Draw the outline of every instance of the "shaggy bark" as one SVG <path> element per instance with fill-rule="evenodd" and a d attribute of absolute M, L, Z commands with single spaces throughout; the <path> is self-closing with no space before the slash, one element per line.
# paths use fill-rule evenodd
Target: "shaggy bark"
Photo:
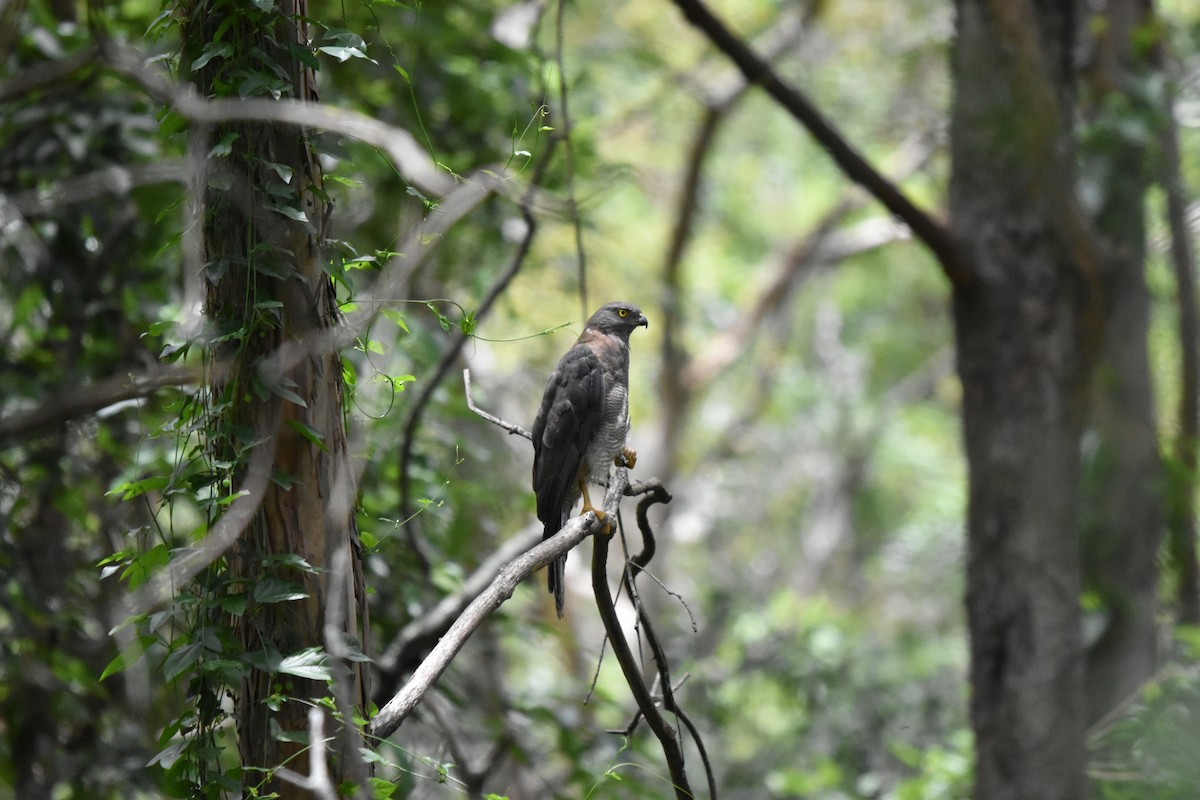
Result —
<path fill-rule="evenodd" d="M 230 337 L 215 353 L 231 365 L 227 380 L 213 381 L 213 407 L 225 422 L 209 441 L 213 457 L 234 460 L 259 448 L 273 448 L 271 476 L 256 515 L 242 534 L 231 560 L 233 574 L 247 581 L 251 598 L 248 610 L 234 621 L 247 651 L 274 651 L 284 656 L 315 647 L 343 654 L 347 643 L 326 641 L 329 626 L 350 641 L 361 640 L 365 626 L 365 599 L 354 510 L 355 495 L 344 421 L 341 357 L 336 352 L 318 351 L 279 368 L 268 357 L 280 346 L 335 324 L 336 310 L 331 282 L 323 269 L 320 245 L 326 214 L 319 166 L 303 129 L 248 121 L 212 126 L 206 149 L 222 141 L 231 148 L 219 180 L 208 180 L 203 194 L 205 310 L 215 334 Z M 244 680 L 234 699 L 243 766 L 273 769 L 283 764 L 303 775 L 318 774 L 323 766 L 307 764 L 308 748 L 299 741 L 309 728 L 307 700 L 329 694 L 325 683 L 256 668 Z M 184 11 L 184 64 L 189 64 L 224 24 L 224 41 L 236 43 L 229 60 L 252 71 L 266 68 L 254 53 L 270 55 L 274 67 L 287 75 L 293 99 L 315 101 L 315 75 L 294 57 L 292 48 L 308 48 L 304 1 L 280 2 L 275 13 L 256 21 L 249 10 L 195 1 Z M 334 753 L 333 782 L 366 780 L 356 730 L 342 730 Z M 330 666 L 341 680 L 337 695 L 358 708 L 340 708 L 348 718 L 365 707 L 366 677 L 362 662 Z M 305 597 L 284 602 L 254 603 L 254 586 L 269 574 L 298 584 Z M 222 59 L 212 59 L 192 76 L 201 94 L 209 97 L 229 75 Z M 316 570 L 267 566 L 273 556 L 298 555 Z M 265 788 L 285 797 L 309 795 L 294 783 L 271 780 Z M 266 700 L 277 692 L 287 698 L 273 712 Z M 250 770 L 246 782 L 259 787 L 263 774 Z M 272 735 L 274 726 L 295 736 Z"/>

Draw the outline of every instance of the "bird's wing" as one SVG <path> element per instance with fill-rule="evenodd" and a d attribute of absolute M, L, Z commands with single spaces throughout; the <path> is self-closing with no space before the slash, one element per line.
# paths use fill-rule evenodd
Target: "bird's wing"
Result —
<path fill-rule="evenodd" d="M 548 382 L 532 433 L 535 452 L 533 476 L 533 487 L 536 495 L 538 516 L 552 533 L 561 526 L 565 505 L 578 478 L 587 449 L 603 420 L 605 397 L 605 380 L 602 365 L 592 349 L 582 344 L 577 344 L 563 356 Z"/>

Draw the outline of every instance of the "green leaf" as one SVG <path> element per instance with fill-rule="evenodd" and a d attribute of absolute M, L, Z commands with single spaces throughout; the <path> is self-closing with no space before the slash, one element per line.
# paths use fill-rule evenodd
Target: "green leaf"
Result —
<path fill-rule="evenodd" d="M 327 656 L 321 647 L 311 647 L 284 658 L 277 669 L 281 673 L 288 674 L 307 679 L 328 681 L 332 678 L 327 662 Z"/>
<path fill-rule="evenodd" d="M 299 583 L 272 576 L 267 576 L 256 583 L 254 590 L 254 599 L 260 603 L 272 603 L 293 601 L 307 598 L 309 595 Z"/>
<path fill-rule="evenodd" d="M 313 427 L 297 419 L 289 419 L 287 422 L 288 426 L 295 430 L 304 438 L 311 443 L 315 445 L 323 452 L 328 452 L 327 448 L 322 435 Z"/>
<path fill-rule="evenodd" d="M 303 408 L 307 408 L 307 402 L 289 387 L 279 384 L 269 385 L 270 392 L 282 398 L 290 401 Z M 289 382 L 294 386 L 294 382 Z"/>
<path fill-rule="evenodd" d="M 209 158 L 229 156 L 233 150 L 232 145 L 240 137 L 240 133 L 236 132 L 227 132 L 217 144 L 213 146 L 209 153 Z"/>
<path fill-rule="evenodd" d="M 209 41 L 200 55 L 190 64 L 193 71 L 202 69 L 206 65 L 215 58 L 226 58 L 233 54 L 233 47 L 231 43 L 225 42 Z"/>
<path fill-rule="evenodd" d="M 298 208 L 284 204 L 277 203 L 266 206 L 271 210 L 289 219 L 304 223 L 308 223 L 308 219 L 304 211 Z"/>
<path fill-rule="evenodd" d="M 136 481 L 123 483 L 106 493 L 107 496 L 118 492 L 122 493 L 122 500 L 127 501 L 140 496 L 149 491 L 161 491 L 169 485 L 169 479 L 165 476 L 154 476 Z"/>
<path fill-rule="evenodd" d="M 228 594 L 222 597 L 220 603 L 221 609 L 232 616 L 239 617 L 245 612 L 248 604 L 248 599 L 245 593 L 240 592 L 238 593 Z"/>
<path fill-rule="evenodd" d="M 274 554 L 263 557 L 261 562 L 264 567 L 275 565 L 291 567 L 300 571 L 312 574 L 320 574 L 328 571 L 325 569 L 314 566 L 304 558 L 297 554 L 293 553 L 285 553 L 281 554 Z"/>
<path fill-rule="evenodd" d="M 170 769 L 180 758 L 191 742 L 185 739 L 173 743 L 162 750 L 150 759 L 146 765 L 148 767 L 157 765 L 165 769 Z"/>
<path fill-rule="evenodd" d="M 345 62 L 351 58 L 359 58 L 364 59 L 374 64 L 378 63 L 356 47 L 330 46 L 320 46 L 317 51 L 326 53 L 341 62 Z"/>
<path fill-rule="evenodd" d="M 412 333 L 406 321 L 405 316 L 400 312 L 394 309 L 384 308 L 381 313 L 384 317 L 397 325 L 400 329 L 406 333 Z"/>
<path fill-rule="evenodd" d="M 189 671 L 200 659 L 203 653 L 201 643 L 192 643 L 180 647 L 168 655 L 164 661 L 162 669 L 164 678 L 169 681 L 173 680 L 185 672 Z"/>

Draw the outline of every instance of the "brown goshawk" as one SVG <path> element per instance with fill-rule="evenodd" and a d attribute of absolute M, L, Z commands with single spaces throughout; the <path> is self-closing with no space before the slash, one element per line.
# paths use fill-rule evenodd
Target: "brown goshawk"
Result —
<path fill-rule="evenodd" d="M 637 455 L 625 446 L 629 428 L 628 385 L 631 331 L 638 326 L 648 327 L 648 321 L 638 306 L 620 301 L 604 305 L 592 315 L 574 346 L 562 357 L 548 381 L 532 432 L 534 450 L 533 481 L 538 517 L 544 524 L 544 540 L 554 535 L 566 523 L 577 500 L 583 496 L 582 514 L 592 510 L 603 521 L 605 512 L 592 506 L 587 487 L 588 480 L 606 486 L 611 468 L 615 463 L 633 467 Z M 563 617 L 565 555 L 548 565 L 548 590 L 554 594 L 557 616 Z"/>

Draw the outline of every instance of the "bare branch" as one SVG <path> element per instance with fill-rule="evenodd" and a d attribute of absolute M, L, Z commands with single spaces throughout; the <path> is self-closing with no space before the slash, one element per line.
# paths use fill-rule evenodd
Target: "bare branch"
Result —
<path fill-rule="evenodd" d="M 375 702 L 382 703 L 396 691 L 401 675 L 413 668 L 428 651 L 445 633 L 472 601 L 484 591 L 504 565 L 534 547 L 542 539 L 542 525 L 531 527 L 505 542 L 472 572 L 458 591 L 443 598 L 431 609 L 405 625 L 378 658 L 377 663 L 381 676 L 381 683 L 376 693 Z"/>
<path fill-rule="evenodd" d="M 45 62 L 25 69 L 0 85 L 0 102 L 26 98 L 32 93 L 64 80 L 78 71 L 96 63 L 98 48 L 89 45 L 68 57 Z"/>
<path fill-rule="evenodd" d="M 462 648 L 470 636 L 487 617 L 511 597 L 517 585 L 536 570 L 565 554 L 601 527 L 593 511 L 572 518 L 560 531 L 502 567 L 487 588 L 476 597 L 450 627 L 400 691 L 390 699 L 370 723 L 367 731 L 370 736 L 383 739 L 395 732 Z M 621 497 L 628 484 L 626 469 L 617 469 L 602 504 L 605 512 L 615 514 Z"/>
<path fill-rule="evenodd" d="M 177 83 L 163 72 L 146 64 L 142 52 L 109 40 L 103 47 L 102 56 L 111 68 L 134 79 L 151 96 L 167 104 L 192 121 L 206 123 L 233 122 L 265 122 L 336 131 L 378 148 L 385 153 L 406 180 L 427 194 L 441 197 L 455 187 L 455 179 L 441 169 L 407 130 L 387 124 L 359 112 L 324 104 L 286 98 L 274 99 L 208 100 L 202 97 L 190 86 Z"/>
<path fill-rule="evenodd" d="M 469 409 L 486 420 L 506 430 L 511 434 L 521 436 L 532 441 L 532 434 L 521 426 L 503 420 L 481 409 L 476 405 L 472 394 L 469 369 L 464 369 L 463 374 L 467 401 Z"/>
<path fill-rule="evenodd" d="M 963 287 L 971 281 L 972 275 L 963 252 L 946 225 L 918 206 L 893 183 L 874 168 L 844 137 L 811 101 L 797 88 L 783 81 L 773 68 L 735 35 L 699 0 L 672 0 L 689 22 L 704 33 L 712 43 L 735 63 L 749 82 L 760 86 L 782 107 L 804 126 L 849 178 L 863 187 L 892 213 L 910 227 L 916 237 L 928 246 L 952 284 Z"/>
<path fill-rule="evenodd" d="M 11 202 L 22 215 L 31 216 L 47 213 L 63 206 L 95 200 L 110 195 L 124 195 L 136 187 L 160 183 L 186 183 L 192 175 L 192 170 L 185 159 L 167 159 L 159 162 L 134 165 L 113 165 L 81 175 L 69 177 L 55 182 L 47 186 L 25 191 L 11 197 Z"/>
<path fill-rule="evenodd" d="M 306 776 L 286 767 L 277 768 L 275 774 L 280 778 L 294 785 L 299 786 L 314 794 L 320 800 L 338 800 L 339 794 L 330 776 L 326 750 L 326 742 L 324 732 L 324 711 L 319 707 L 314 706 L 308 710 L 310 749 L 309 754 L 310 774 Z"/>

